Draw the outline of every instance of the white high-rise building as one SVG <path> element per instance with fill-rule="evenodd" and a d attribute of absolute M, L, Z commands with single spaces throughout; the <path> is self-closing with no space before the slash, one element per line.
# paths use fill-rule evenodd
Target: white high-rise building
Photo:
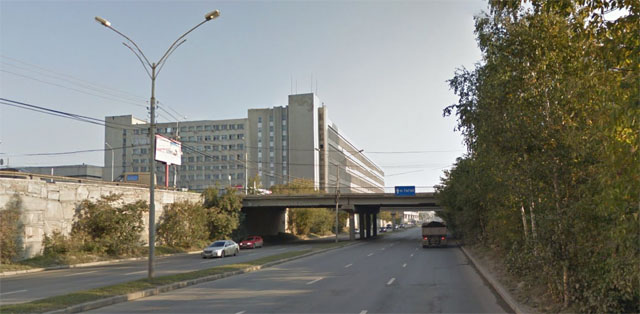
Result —
<path fill-rule="evenodd" d="M 221 187 L 230 185 L 242 188 L 256 175 L 260 178 L 262 187 L 267 188 L 273 185 L 287 183 L 296 178 L 311 179 L 317 188 L 330 192 L 335 191 L 338 179 L 341 192 L 384 192 L 384 172 L 340 132 L 336 125 L 328 119 L 327 107 L 323 106 L 315 94 L 289 95 L 288 105 L 263 109 L 249 109 L 247 118 L 226 120 L 210 120 L 164 123 L 156 123 L 156 133 L 166 137 L 180 140 L 183 146 L 182 165 L 169 167 L 169 185 L 198 191 L 217 184 Z M 111 174 L 112 157 L 116 178 L 128 173 L 149 171 L 149 124 L 130 115 L 106 117 L 105 140 L 105 174 Z M 164 164 L 156 162 L 158 185 L 164 184 L 166 178 Z"/>

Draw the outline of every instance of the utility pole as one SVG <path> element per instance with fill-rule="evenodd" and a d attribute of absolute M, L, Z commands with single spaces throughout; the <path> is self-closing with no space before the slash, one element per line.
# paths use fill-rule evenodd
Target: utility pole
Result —
<path fill-rule="evenodd" d="M 338 243 L 339 225 L 339 212 L 338 210 L 339 204 L 340 188 L 339 190 L 340 174 L 339 169 L 340 169 L 339 165 L 336 165 L 337 172 L 336 191 L 336 205 L 335 209 L 336 225 L 336 234 L 335 243 Z"/>

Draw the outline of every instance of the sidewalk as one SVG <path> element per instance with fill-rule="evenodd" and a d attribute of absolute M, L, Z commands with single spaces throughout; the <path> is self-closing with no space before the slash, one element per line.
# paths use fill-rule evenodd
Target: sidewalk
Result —
<path fill-rule="evenodd" d="M 502 283 L 497 280 L 493 273 L 492 273 L 474 257 L 470 251 L 466 249 L 463 245 L 459 245 L 459 247 L 466 256 L 469 259 L 480 274 L 494 289 L 516 314 L 531 313 L 538 313 L 533 309 L 523 304 L 521 304 L 510 294 L 508 289 L 504 287 Z"/>

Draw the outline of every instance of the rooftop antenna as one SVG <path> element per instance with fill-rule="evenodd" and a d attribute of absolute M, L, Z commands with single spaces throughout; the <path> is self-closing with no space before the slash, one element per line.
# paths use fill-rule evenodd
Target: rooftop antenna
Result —
<path fill-rule="evenodd" d="M 290 94 L 293 94 L 293 77 L 291 73 L 290 78 Z"/>

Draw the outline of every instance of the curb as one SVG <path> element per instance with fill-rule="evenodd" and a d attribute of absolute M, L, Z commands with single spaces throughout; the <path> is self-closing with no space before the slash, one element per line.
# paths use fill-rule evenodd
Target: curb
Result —
<path fill-rule="evenodd" d="M 337 249 L 358 244 L 360 242 L 352 242 L 340 247 L 323 249 L 313 252 L 313 251 L 302 255 L 283 259 L 263 264 L 263 265 L 252 266 L 239 270 L 227 272 L 220 274 L 203 277 L 174 283 L 145 290 L 98 300 L 75 305 L 62 309 L 46 312 L 44 314 L 77 313 L 87 311 L 111 305 L 156 295 L 178 289 L 206 282 L 212 281 L 236 275 L 253 272 L 266 268 L 291 261 Z"/>
<path fill-rule="evenodd" d="M 500 296 L 516 314 L 535 313 L 532 309 L 527 308 L 524 306 L 519 304 L 511 295 L 502 285 L 502 284 L 495 279 L 492 274 L 485 269 L 461 244 L 457 247 L 459 247 L 465 255 L 473 264 L 480 274 L 495 290 Z"/>
<path fill-rule="evenodd" d="M 79 268 L 104 265 L 115 263 L 132 261 L 147 260 L 149 257 L 137 257 L 135 258 L 117 259 L 113 260 L 109 260 L 94 262 L 76 264 L 68 265 L 64 265 L 42 268 L 37 268 L 22 270 L 14 271 L 0 272 L 0 278 L 21 274 L 37 272 L 64 269 Z M 192 252 L 171 254 L 156 255 L 156 257 L 185 255 L 196 254 L 200 253 L 202 251 L 190 251 Z"/>

